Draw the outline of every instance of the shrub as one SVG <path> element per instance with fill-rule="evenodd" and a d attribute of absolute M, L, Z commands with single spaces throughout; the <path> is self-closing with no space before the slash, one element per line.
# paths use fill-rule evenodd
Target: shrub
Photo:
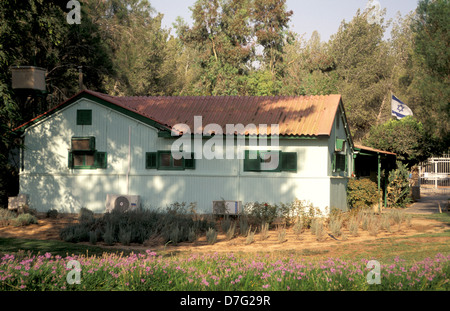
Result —
<path fill-rule="evenodd" d="M 297 219 L 299 220 L 294 224 L 293 229 L 294 234 L 296 235 L 297 239 L 300 239 L 304 229 L 302 224 L 301 219 Z"/>
<path fill-rule="evenodd" d="M 38 222 L 36 217 L 30 214 L 26 213 L 25 214 L 21 214 L 16 217 L 13 221 L 14 226 L 26 226 L 32 224 L 37 224 Z"/>
<path fill-rule="evenodd" d="M 188 241 L 191 242 L 191 243 L 196 241 L 197 239 L 197 235 L 195 231 L 195 229 L 191 228 L 189 228 L 188 237 Z"/>
<path fill-rule="evenodd" d="M 260 224 L 258 223 L 266 222 L 270 224 L 276 219 L 278 206 L 270 204 L 265 202 L 262 203 L 256 202 L 252 203 L 249 203 L 244 206 L 244 210 L 247 215 L 252 219 L 255 224 Z"/>
<path fill-rule="evenodd" d="M 58 216 L 58 210 L 54 209 L 51 209 L 46 212 L 46 216 L 47 218 L 56 219 Z"/>
<path fill-rule="evenodd" d="M 392 171 L 389 173 L 387 191 L 387 202 L 389 207 L 405 207 L 409 203 L 413 201 L 409 195 L 410 193 L 409 180 L 409 172 L 405 164 L 400 163 L 402 162 L 397 161 L 397 169 Z"/>
<path fill-rule="evenodd" d="M 369 220 L 368 227 L 369 234 L 373 236 L 377 236 L 379 231 L 380 223 L 380 222 L 379 218 L 374 215 L 371 216 Z"/>
<path fill-rule="evenodd" d="M 114 229 L 112 225 L 110 224 L 106 226 L 106 229 L 103 235 L 103 239 L 106 244 L 109 245 L 113 245 L 115 241 L 114 234 Z"/>
<path fill-rule="evenodd" d="M 94 231 L 90 231 L 89 234 L 89 242 L 93 245 L 95 245 L 97 242 L 97 233 Z"/>
<path fill-rule="evenodd" d="M 232 222 L 232 223 L 229 227 L 226 233 L 226 237 L 228 241 L 229 240 L 233 239 L 234 235 L 235 235 L 236 223 L 237 222 Z"/>
<path fill-rule="evenodd" d="M 351 208 L 370 208 L 375 204 L 379 202 L 380 196 L 378 192 L 378 187 L 376 183 L 368 179 L 364 178 L 362 179 L 350 179 L 348 183 L 347 192 L 347 199 L 348 203 Z"/>
<path fill-rule="evenodd" d="M 0 225 L 4 225 L 5 226 L 9 225 L 12 220 L 16 218 L 17 214 L 14 212 L 10 210 L 4 208 L 0 208 Z"/>
<path fill-rule="evenodd" d="M 226 233 L 230 227 L 232 222 L 229 216 L 228 215 L 221 221 L 221 225 L 220 223 L 222 230 L 222 232 Z"/>
<path fill-rule="evenodd" d="M 90 237 L 90 228 L 82 224 L 77 224 L 75 225 L 69 226 L 62 229 L 60 233 L 60 236 L 64 241 L 69 242 L 75 243 L 89 241 Z"/>
<path fill-rule="evenodd" d="M 358 233 L 359 227 L 359 220 L 357 216 L 354 216 L 350 218 L 349 225 L 349 231 L 352 236 L 357 236 L 360 234 Z"/>
<path fill-rule="evenodd" d="M 94 218 L 94 213 L 90 210 L 84 207 L 82 207 L 79 212 L 78 215 L 79 222 L 91 222 Z"/>
<path fill-rule="evenodd" d="M 247 235 L 249 227 L 248 220 L 249 219 L 245 216 L 240 216 L 239 221 L 239 229 L 240 235 L 245 236 Z"/>
<path fill-rule="evenodd" d="M 188 206 L 183 203 L 169 206 L 165 209 L 151 210 L 139 210 L 124 212 L 113 211 L 105 214 L 100 217 L 94 217 L 93 212 L 84 208 L 80 210 L 79 217 L 80 221 L 78 224 L 67 226 L 61 230 L 60 235 L 63 240 L 73 242 L 90 241 L 90 232 L 93 231 L 97 232 L 97 241 L 103 241 L 107 244 L 111 245 L 117 241 L 128 244 L 131 243 L 137 243 L 142 244 L 151 237 L 156 238 L 164 244 L 170 241 L 176 243 L 189 240 L 190 229 L 196 232 L 204 232 L 213 225 L 209 220 L 203 219 L 193 212 L 192 204 Z"/>
<path fill-rule="evenodd" d="M 206 233 L 206 237 L 207 243 L 211 245 L 216 243 L 217 239 L 217 233 L 215 229 L 211 228 L 210 227 Z"/>
<path fill-rule="evenodd" d="M 264 222 L 263 224 L 262 222 L 261 229 L 260 233 L 261 235 L 261 240 L 266 240 L 269 236 L 269 224 Z"/>
<path fill-rule="evenodd" d="M 389 214 L 383 214 L 381 217 L 381 228 L 386 231 L 390 233 L 391 231 L 392 233 L 391 227 L 391 223 Z"/>
<path fill-rule="evenodd" d="M 286 235 L 287 233 L 285 228 L 278 228 L 277 238 L 280 243 L 282 243 L 286 241 Z"/>
<path fill-rule="evenodd" d="M 248 245 L 254 242 L 254 236 L 256 232 L 256 230 L 254 231 L 251 230 L 251 225 L 250 228 L 249 228 L 246 236 L 246 240 L 245 244 Z"/>
<path fill-rule="evenodd" d="M 122 227 L 120 227 L 119 230 L 119 234 L 118 239 L 119 237 L 119 242 L 123 244 L 124 245 L 130 245 L 131 239 L 131 232 L 130 228 Z"/>
<path fill-rule="evenodd" d="M 325 229 L 322 220 L 316 218 L 311 221 L 311 227 L 310 227 L 312 234 L 314 234 L 316 236 L 316 240 L 318 241 L 322 241 L 325 239 L 326 235 Z"/>
<path fill-rule="evenodd" d="M 338 237 L 342 235 L 342 226 L 343 220 L 339 217 L 335 216 L 330 218 L 330 222 L 329 225 L 331 233 L 336 237 Z"/>

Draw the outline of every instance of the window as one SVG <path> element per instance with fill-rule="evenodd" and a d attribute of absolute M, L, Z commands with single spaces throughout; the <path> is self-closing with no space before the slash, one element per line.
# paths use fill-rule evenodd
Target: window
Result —
<path fill-rule="evenodd" d="M 95 137 L 73 137 L 71 141 L 71 150 L 69 150 L 68 159 L 68 167 L 72 169 L 107 169 L 107 152 L 98 152 L 95 148 Z"/>
<path fill-rule="evenodd" d="M 71 150 L 74 151 L 94 151 L 95 149 L 95 137 L 73 137 L 71 141 Z"/>
<path fill-rule="evenodd" d="M 347 170 L 347 155 L 345 154 L 335 152 L 334 155 L 332 164 L 333 172 L 346 172 Z"/>
<path fill-rule="evenodd" d="M 273 172 L 287 171 L 296 172 L 297 170 L 297 153 L 293 152 L 271 151 L 265 151 L 245 150 L 244 171 L 249 171 L 260 172 L 264 171 Z"/>
<path fill-rule="evenodd" d="M 92 110 L 77 110 L 77 125 L 92 125 Z"/>
<path fill-rule="evenodd" d="M 194 153 L 190 153 L 190 160 L 187 155 L 179 159 L 174 159 L 172 156 L 171 151 L 160 151 L 156 152 L 146 152 L 146 159 L 145 168 L 148 169 L 171 170 L 176 170 L 195 169 L 195 164 Z"/>

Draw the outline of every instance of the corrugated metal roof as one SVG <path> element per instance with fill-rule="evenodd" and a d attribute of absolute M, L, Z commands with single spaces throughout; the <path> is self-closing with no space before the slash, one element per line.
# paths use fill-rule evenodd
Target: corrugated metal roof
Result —
<path fill-rule="evenodd" d="M 309 96 L 263 96 L 259 97 L 245 96 L 191 96 L 125 97 L 113 96 L 91 91 L 84 91 L 99 98 L 144 116 L 177 131 L 176 124 L 185 124 L 189 126 L 192 133 L 202 133 L 205 126 L 209 124 L 218 124 L 226 133 L 226 124 L 240 124 L 244 126 L 251 124 L 256 125 L 256 131 L 247 126 L 246 133 L 237 134 L 259 135 L 259 125 L 267 124 L 267 133 L 270 133 L 270 125 L 279 124 L 279 134 L 286 136 L 315 136 L 330 135 L 335 116 L 341 99 L 341 95 Z M 202 127 L 194 129 L 194 116 L 202 116 Z"/>
<path fill-rule="evenodd" d="M 355 144 L 354 146 L 355 148 L 367 151 L 369 151 L 377 153 L 381 153 L 389 155 L 393 155 L 396 156 L 396 154 L 391 152 L 382 150 L 369 147 L 368 147 L 361 145 Z"/>

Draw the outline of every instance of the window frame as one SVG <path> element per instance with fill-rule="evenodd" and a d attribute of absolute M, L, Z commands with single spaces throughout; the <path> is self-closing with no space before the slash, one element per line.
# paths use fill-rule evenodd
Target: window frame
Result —
<path fill-rule="evenodd" d="M 77 110 L 76 123 L 78 125 L 92 125 L 92 109 L 79 109 Z"/>
<path fill-rule="evenodd" d="M 298 163 L 297 152 L 284 152 L 280 150 L 244 150 L 244 156 L 243 171 L 246 172 L 297 172 L 298 167 Z M 279 162 L 277 168 L 273 169 L 261 169 L 261 163 L 263 163 L 263 158 L 261 155 L 268 153 L 273 153 L 278 151 L 279 157 Z M 295 161 L 292 162 L 295 163 L 295 168 L 288 168 L 283 166 L 284 162 L 283 161 L 284 156 L 293 156 L 295 153 Z M 250 159 L 250 154 L 256 152 L 256 159 Z"/>
<path fill-rule="evenodd" d="M 346 153 L 338 152 L 334 152 L 333 157 L 332 165 L 332 169 L 333 173 L 340 173 L 342 172 L 347 173 L 348 167 L 348 157 Z M 342 156 L 343 157 L 343 161 L 342 162 L 338 162 L 338 156 Z M 343 164 L 343 168 L 340 166 L 337 165 L 339 164 Z"/>
<path fill-rule="evenodd" d="M 155 152 L 146 152 L 145 157 L 145 169 L 168 170 L 190 170 L 195 169 L 195 160 L 193 151 L 191 154 L 191 159 L 188 159 L 184 156 L 182 157 L 180 166 L 175 166 L 175 160 L 172 155 L 171 151 L 164 150 L 160 150 Z M 170 166 L 163 166 L 161 163 L 161 154 L 170 154 Z M 154 163 L 149 163 L 150 157 L 154 157 L 153 158 Z"/>
<path fill-rule="evenodd" d="M 97 151 L 95 148 L 95 136 L 85 136 L 81 137 L 75 136 L 71 138 L 71 148 L 68 153 L 68 168 L 71 169 L 107 169 L 107 152 Z M 89 149 L 73 149 L 73 140 L 89 140 Z M 83 156 L 83 165 L 75 165 L 75 156 Z M 89 155 L 93 157 L 93 165 L 88 165 L 86 160 Z"/>

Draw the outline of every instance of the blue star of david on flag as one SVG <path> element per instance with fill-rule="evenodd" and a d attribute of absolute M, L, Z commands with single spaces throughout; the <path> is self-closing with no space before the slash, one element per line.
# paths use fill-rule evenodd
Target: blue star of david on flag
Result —
<path fill-rule="evenodd" d="M 391 107 L 391 114 L 397 118 L 397 119 L 401 119 L 407 116 L 413 115 L 413 113 L 411 109 L 405 104 L 403 102 L 393 95 L 392 94 Z"/>

